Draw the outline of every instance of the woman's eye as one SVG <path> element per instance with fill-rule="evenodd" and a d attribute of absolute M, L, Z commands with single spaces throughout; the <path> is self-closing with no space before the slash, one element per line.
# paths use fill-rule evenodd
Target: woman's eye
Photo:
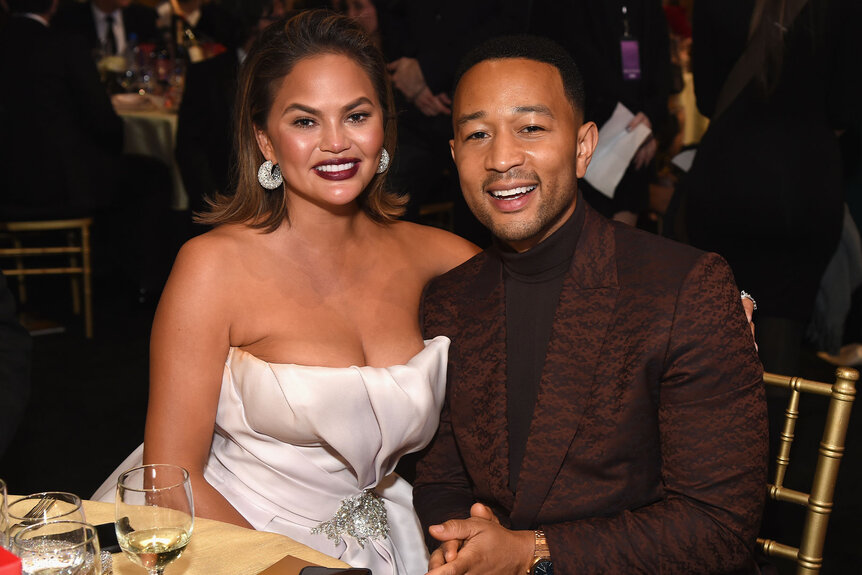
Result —
<path fill-rule="evenodd" d="M 294 125 L 299 126 L 297 127 L 303 128 L 312 127 L 315 123 L 313 119 L 307 118 L 299 118 L 294 121 Z"/>
<path fill-rule="evenodd" d="M 365 112 L 356 112 L 348 116 L 348 121 L 352 123 L 359 123 L 363 122 L 370 117 L 370 114 Z"/>

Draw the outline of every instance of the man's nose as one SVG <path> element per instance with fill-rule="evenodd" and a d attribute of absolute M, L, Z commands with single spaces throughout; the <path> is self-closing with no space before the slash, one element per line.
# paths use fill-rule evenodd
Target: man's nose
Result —
<path fill-rule="evenodd" d="M 494 136 L 490 144 L 488 153 L 486 157 L 485 168 L 490 171 L 505 172 L 512 168 L 523 164 L 525 155 L 523 148 L 514 135 L 506 133 L 502 133 Z"/>

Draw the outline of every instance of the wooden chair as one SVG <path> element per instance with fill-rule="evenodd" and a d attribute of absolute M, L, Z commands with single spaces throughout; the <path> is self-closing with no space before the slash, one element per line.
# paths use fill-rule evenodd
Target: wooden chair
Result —
<path fill-rule="evenodd" d="M 766 384 L 790 390 L 780 439 L 773 480 L 768 485 L 768 497 L 775 501 L 792 503 L 806 508 L 801 541 L 799 549 L 770 539 L 757 539 L 758 549 L 768 557 L 779 557 L 795 562 L 797 575 L 806 574 L 818 574 L 822 568 L 824 543 L 833 502 L 839 467 L 843 454 L 852 406 L 855 398 L 855 382 L 860 378 L 856 369 L 841 367 L 836 370 L 836 380 L 834 384 L 825 383 L 769 373 L 764 373 L 763 379 Z M 829 397 L 828 411 L 817 458 L 813 481 L 809 493 L 797 491 L 783 486 L 790 459 L 790 451 L 799 414 L 800 397 L 802 393 L 814 394 Z"/>
<path fill-rule="evenodd" d="M 421 223 L 450 231 L 454 231 L 454 204 L 449 200 L 444 202 L 424 204 L 420 206 L 419 213 Z"/>
<path fill-rule="evenodd" d="M 69 275 L 71 279 L 72 300 L 73 310 L 76 315 L 81 314 L 81 299 L 83 303 L 85 332 L 87 338 L 93 338 L 92 283 L 90 241 L 90 231 L 93 221 L 90 217 L 73 219 L 0 222 L 0 236 L 6 239 L 11 247 L 0 247 L 0 259 L 12 259 L 13 266 L 3 264 L 2 271 L 7 276 L 17 276 L 19 303 L 26 302 L 26 288 L 25 277 L 33 275 Z M 31 267 L 25 265 L 25 261 L 45 256 L 66 256 L 65 261 L 50 265 Z M 66 243 L 52 242 L 48 243 L 52 233 L 56 235 L 65 230 Z M 49 244 L 35 247 L 25 247 L 25 242 L 34 238 L 40 238 L 40 244 Z M 81 279 L 83 284 L 83 295 L 81 291 Z"/>

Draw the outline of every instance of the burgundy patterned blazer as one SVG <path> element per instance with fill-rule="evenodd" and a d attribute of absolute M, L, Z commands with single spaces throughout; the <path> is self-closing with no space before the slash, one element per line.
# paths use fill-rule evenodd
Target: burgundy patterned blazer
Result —
<path fill-rule="evenodd" d="M 451 338 L 447 396 L 438 433 L 418 463 L 413 500 L 424 528 L 453 517 L 468 517 L 470 504 L 478 500 L 493 508 L 504 524 L 516 529 L 544 528 L 558 574 L 758 573 L 752 553 L 764 503 L 767 460 L 767 420 L 761 368 L 730 269 L 721 258 L 605 219 L 588 207 L 578 245 L 560 297 L 516 493 L 509 488 L 506 400 L 506 326 L 501 262 L 486 252 L 428 284 L 422 310 L 425 336 L 446 335 Z"/>

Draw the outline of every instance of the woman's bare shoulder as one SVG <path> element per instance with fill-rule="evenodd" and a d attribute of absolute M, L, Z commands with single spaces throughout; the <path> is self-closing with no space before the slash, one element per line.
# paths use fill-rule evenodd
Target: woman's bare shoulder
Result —
<path fill-rule="evenodd" d="M 171 279 L 187 281 L 196 284 L 204 284 L 205 289 L 215 279 L 222 285 L 232 274 L 232 270 L 237 270 L 246 255 L 254 250 L 253 244 L 257 231 L 242 225 L 223 225 L 188 240 L 179 250 L 171 274 Z"/>
<path fill-rule="evenodd" d="M 425 262 L 431 268 L 432 276 L 439 275 L 457 266 L 471 258 L 481 251 L 475 244 L 449 231 L 434 227 L 407 222 L 396 222 L 393 226 L 403 246 L 421 261 Z"/>

